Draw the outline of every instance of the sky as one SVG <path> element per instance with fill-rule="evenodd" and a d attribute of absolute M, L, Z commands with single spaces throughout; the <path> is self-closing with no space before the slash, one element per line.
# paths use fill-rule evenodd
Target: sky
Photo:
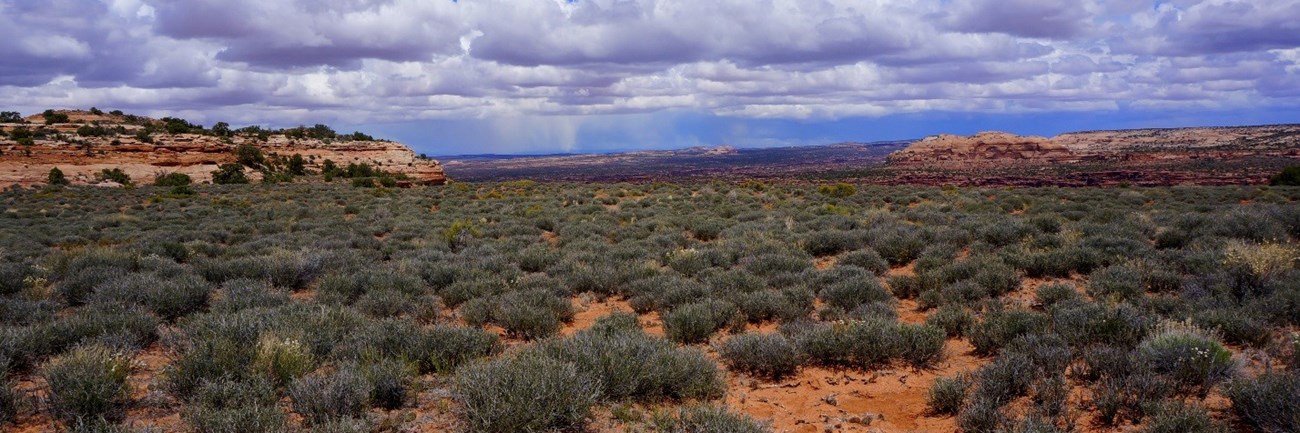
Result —
<path fill-rule="evenodd" d="M 430 155 L 592 152 L 726 145 L 755 147 L 905 139 L 941 133 L 968 134 L 989 129 L 1044 136 L 1074 130 L 1300 122 L 1300 0 L 188 0 L 0 0 L 0 109 L 30 114 L 49 108 L 102 108 L 155 116 L 177 116 L 208 125 L 218 121 L 278 127 L 320 123 L 401 141 Z"/>

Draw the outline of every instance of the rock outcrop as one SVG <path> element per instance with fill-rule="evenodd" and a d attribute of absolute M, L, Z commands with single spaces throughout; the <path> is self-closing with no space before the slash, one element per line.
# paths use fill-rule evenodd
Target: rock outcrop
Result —
<path fill-rule="evenodd" d="M 888 162 L 892 164 L 908 165 L 919 164 L 934 164 L 939 165 L 977 163 L 1052 162 L 1066 161 L 1076 159 L 1076 155 L 1068 148 L 1045 137 L 1029 136 L 1022 136 L 1001 132 L 983 132 L 970 137 L 951 135 L 932 136 L 916 142 L 904 149 L 889 156 Z"/>
<path fill-rule="evenodd" d="M 226 137 L 191 133 L 172 134 L 161 132 L 152 134 L 147 142 L 135 136 L 153 119 L 134 118 L 127 124 L 124 117 L 80 111 L 68 111 L 69 122 L 46 125 L 41 115 L 28 117 L 29 124 L 0 124 L 6 133 L 20 127 L 31 129 L 45 128 L 47 133 L 26 145 L 4 133 L 0 135 L 0 186 L 45 184 L 50 169 L 57 167 L 75 184 L 94 184 L 98 182 L 96 175 L 105 169 L 119 168 L 138 183 L 150 183 L 156 174 L 174 172 L 187 174 L 200 183 L 209 181 L 219 165 L 236 161 L 234 150 L 242 144 L 256 145 L 265 155 L 289 157 L 295 154 L 303 155 L 309 170 L 319 171 L 327 159 L 339 166 L 364 163 L 387 172 L 404 174 L 418 184 L 442 184 L 447 180 L 440 162 L 418 156 L 410 149 L 401 143 L 372 140 L 291 138 L 283 134 L 271 134 L 260 137 L 250 134 L 232 134 Z M 92 123 L 115 131 L 104 136 L 80 136 L 77 129 Z M 261 175 L 253 170 L 248 175 L 255 180 Z"/>
<path fill-rule="evenodd" d="M 897 166 L 924 166 L 968 168 L 1007 166 L 1022 164 L 1055 164 L 1094 161 L 1172 161 L 1206 159 L 1222 160 L 1253 157 L 1300 157 L 1300 125 L 1266 125 L 1261 126 L 1150 129 L 1072 132 L 1053 137 L 1021 136 L 999 132 L 985 132 L 969 137 L 949 135 L 932 136 L 913 143 L 906 148 L 889 156 L 888 163 Z"/>

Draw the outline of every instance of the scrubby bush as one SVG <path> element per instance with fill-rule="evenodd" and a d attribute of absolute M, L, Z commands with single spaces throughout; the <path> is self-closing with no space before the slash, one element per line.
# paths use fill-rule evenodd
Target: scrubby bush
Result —
<path fill-rule="evenodd" d="M 113 421 L 122 419 L 130 399 L 130 390 L 127 379 L 131 371 L 131 364 L 129 358 L 106 347 L 93 345 L 79 347 L 64 355 L 52 360 L 42 368 L 41 375 L 47 384 L 47 398 L 51 413 L 70 427 L 75 428 L 101 419 Z"/>
<path fill-rule="evenodd" d="M 935 415 L 956 415 L 965 405 L 968 391 L 972 383 L 971 377 L 963 372 L 951 377 L 938 377 L 927 392 L 927 405 L 931 413 Z"/>
<path fill-rule="evenodd" d="M 686 344 L 692 344 L 704 342 L 716 332 L 724 328 L 731 322 L 737 318 L 738 311 L 734 305 L 728 302 L 716 300 L 708 300 L 684 305 L 673 309 L 663 316 L 664 329 L 668 337 L 674 341 Z"/>
<path fill-rule="evenodd" d="M 895 360 L 904 360 L 918 367 L 924 367 L 941 357 L 944 339 L 943 330 L 934 327 L 911 325 L 875 319 L 832 325 L 802 325 L 790 331 L 801 350 L 811 361 L 827 366 L 848 366 L 866 369 L 875 368 Z"/>
<path fill-rule="evenodd" d="M 1253 378 L 1241 378 L 1230 382 L 1224 392 L 1231 401 L 1234 412 L 1250 427 L 1266 433 L 1276 433 L 1300 431 L 1300 376 L 1293 372 L 1283 373 L 1267 372 Z"/>
<path fill-rule="evenodd" d="M 1180 389 L 1195 390 L 1203 395 L 1213 386 L 1231 377 L 1237 366 L 1230 351 L 1223 347 L 1212 334 L 1187 323 L 1167 322 L 1162 324 L 1137 346 L 1136 352 L 1138 359 L 1154 372 L 1169 376 Z"/>
<path fill-rule="evenodd" d="M 252 366 L 253 370 L 264 375 L 275 383 L 281 385 L 287 384 L 313 370 L 315 362 L 309 348 L 300 341 L 296 339 L 278 337 L 272 334 L 266 334 L 261 337 L 258 343 Z"/>
<path fill-rule="evenodd" d="M 1035 292 L 1037 302 L 1043 306 L 1049 308 L 1059 304 L 1080 299 L 1080 295 L 1072 285 L 1068 283 L 1057 283 L 1053 284 L 1045 284 L 1038 287 Z"/>
<path fill-rule="evenodd" d="M 1204 408 L 1180 403 L 1166 403 L 1157 408 L 1139 432 L 1144 433 L 1227 433 L 1229 429 L 1212 419 L 1210 415 Z"/>
<path fill-rule="evenodd" d="M 341 366 L 332 371 L 312 374 L 295 380 L 289 387 L 287 393 L 292 400 L 294 410 L 312 423 L 319 423 L 329 420 L 361 416 L 369 403 L 371 385 L 356 371 L 354 366 Z"/>
<path fill-rule="evenodd" d="M 784 336 L 777 334 L 765 334 L 749 333 L 731 337 L 720 345 L 718 349 L 719 354 L 731 369 L 774 380 L 779 380 L 796 372 L 801 361 L 801 356 L 797 347 Z"/>
<path fill-rule="evenodd" d="M 724 407 L 718 406 L 693 405 L 678 409 L 675 416 L 662 416 L 657 418 L 656 427 L 658 431 L 666 433 L 692 433 L 715 432 L 738 433 L 764 433 L 773 431 L 769 426 L 748 416 L 731 412 Z"/>
<path fill-rule="evenodd" d="M 454 397 L 460 404 L 459 413 L 471 432 L 500 433 L 531 431 L 570 430 L 581 428 L 600 395 L 600 382 L 582 373 L 574 364 L 534 354 L 522 354 L 508 356 L 461 369 L 454 378 Z"/>
<path fill-rule="evenodd" d="M 977 354 L 984 355 L 990 355 L 1019 336 L 1047 329 L 1048 321 L 1043 315 L 1027 310 L 1013 310 L 994 311 L 983 321 L 973 327 L 970 332 L 970 340 Z"/>
<path fill-rule="evenodd" d="M 669 341 L 644 334 L 637 324 L 634 315 L 613 315 L 599 319 L 593 327 L 567 339 L 555 340 L 541 346 L 540 350 L 552 357 L 577 365 L 583 374 L 591 375 L 593 381 L 600 384 L 602 398 L 610 400 L 635 400 L 647 402 L 665 398 L 676 399 L 711 399 L 721 397 L 727 387 L 717 366 L 698 350 L 677 348 Z"/>
<path fill-rule="evenodd" d="M 263 433 L 282 433 L 288 430 L 286 425 L 287 415 L 275 406 L 278 398 L 270 382 L 258 379 L 243 381 L 232 380 L 228 378 L 206 383 L 199 387 L 186 407 L 181 410 L 181 418 L 197 433 L 233 433 L 240 432 Z"/>
<path fill-rule="evenodd" d="M 969 309 L 956 304 L 948 304 L 940 307 L 926 318 L 926 324 L 939 329 L 943 330 L 946 335 L 950 337 L 960 337 L 967 334 L 976 325 L 976 319 Z"/>

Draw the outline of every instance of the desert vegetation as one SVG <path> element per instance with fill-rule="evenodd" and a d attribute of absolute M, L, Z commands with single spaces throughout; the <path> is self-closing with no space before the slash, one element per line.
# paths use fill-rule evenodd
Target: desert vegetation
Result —
<path fill-rule="evenodd" d="M 1299 272 L 1300 190 L 1291 187 L 1049 188 L 975 189 L 747 182 L 578 184 L 519 182 L 394 189 L 361 167 L 332 167 L 332 176 L 373 180 L 365 189 L 342 184 L 191 185 L 190 178 L 164 173 L 132 189 L 53 187 L 4 191 L 0 236 L 0 428 L 93 431 L 279 432 L 286 431 L 621 431 L 664 432 L 863 431 L 1063 432 L 1074 431 L 1206 432 L 1300 430 L 1300 276 Z M 250 154 L 227 175 L 268 162 Z M 887 384 L 896 403 L 869 399 Z"/>

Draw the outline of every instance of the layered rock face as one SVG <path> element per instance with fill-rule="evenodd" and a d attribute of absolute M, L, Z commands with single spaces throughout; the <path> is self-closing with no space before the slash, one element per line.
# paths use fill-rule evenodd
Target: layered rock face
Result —
<path fill-rule="evenodd" d="M 969 137 L 949 135 L 932 136 L 916 142 L 888 157 L 888 164 L 900 166 L 981 167 L 1023 164 L 1054 164 L 1088 161 L 1165 161 L 1208 159 L 1224 160 L 1251 157 L 1300 157 L 1300 125 L 1266 125 L 1259 126 L 1187 128 L 1073 132 L 1050 138 L 1018 135 L 999 132 L 985 132 Z"/>
<path fill-rule="evenodd" d="M 326 159 L 341 167 L 351 163 L 371 165 L 388 172 L 405 174 L 419 184 L 442 184 L 447 180 L 442 167 L 437 161 L 418 157 L 410 148 L 397 142 L 379 141 L 327 140 L 272 135 L 263 140 L 250 136 L 219 137 L 210 135 L 157 133 L 152 135 L 152 144 L 139 140 L 134 134 L 144 128 L 136 124 L 122 124 L 119 116 L 95 115 L 84 112 L 69 112 L 69 123 L 46 125 L 40 116 L 31 116 L 29 124 L 0 124 L 6 133 L 18 127 L 54 129 L 59 134 L 34 139 L 31 146 L 22 145 L 7 135 L 0 135 L 0 186 L 16 184 L 28 185 L 45 183 L 50 169 L 58 167 L 72 183 L 96 184 L 96 175 L 105 169 L 119 168 L 138 183 L 150 183 L 156 174 L 174 172 L 186 173 L 199 183 L 209 181 L 219 165 L 237 161 L 233 149 L 242 144 L 254 144 L 266 155 L 290 156 L 298 153 L 305 158 L 309 169 L 319 171 Z M 91 122 L 98 122 L 99 126 L 110 128 L 122 127 L 126 133 L 84 137 L 77 134 L 77 129 Z M 261 174 L 250 170 L 249 176 L 256 181 Z"/>
<path fill-rule="evenodd" d="M 951 135 L 932 136 L 916 142 L 902 150 L 889 155 L 888 163 L 901 165 L 932 164 L 943 165 L 973 163 L 1049 162 L 1066 161 L 1076 159 L 1076 155 L 1070 149 L 1047 138 L 1034 136 L 1022 136 L 1001 132 L 983 132 L 971 137 Z"/>

